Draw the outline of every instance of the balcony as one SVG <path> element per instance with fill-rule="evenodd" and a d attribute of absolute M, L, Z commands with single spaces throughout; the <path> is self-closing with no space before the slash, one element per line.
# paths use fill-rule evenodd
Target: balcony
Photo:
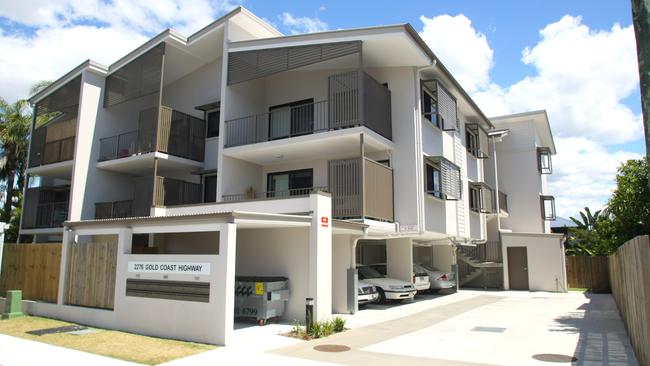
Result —
<path fill-rule="evenodd" d="M 171 178 L 157 176 L 154 181 L 151 177 L 142 177 L 134 179 L 134 198 L 130 200 L 125 200 L 101 202 L 95 203 L 95 219 L 123 218 L 128 217 L 150 216 L 150 211 L 152 206 L 170 206 L 200 203 L 202 199 L 202 185 Z"/>
<path fill-rule="evenodd" d="M 204 161 L 205 137 L 205 120 L 177 111 L 165 106 L 143 109 L 139 114 L 138 129 L 110 137 L 100 139 L 100 162 L 124 158 L 154 152 L 160 152 L 175 156 L 200 162 Z"/>
<path fill-rule="evenodd" d="M 275 108 L 266 113 L 256 114 L 226 121 L 225 148 L 259 143 L 348 128 L 365 126 L 387 139 L 392 141 L 391 106 L 390 90 L 364 72 L 362 87 L 359 87 L 359 71 L 351 71 L 329 76 L 328 81 L 328 91 L 329 99 L 315 102 L 295 103 L 285 106 Z"/>
<path fill-rule="evenodd" d="M 63 226 L 63 222 L 67 220 L 68 215 L 70 187 L 66 186 L 61 187 L 45 187 L 27 188 L 25 195 L 22 216 L 22 229 L 31 229 L 58 228 Z"/>
<path fill-rule="evenodd" d="M 325 187 L 304 187 L 285 190 L 258 192 L 252 189 L 246 189 L 242 193 L 226 194 L 222 196 L 222 202 L 234 202 L 290 198 L 305 196 L 317 191 L 327 191 L 331 193 L 332 199 L 332 217 L 339 219 L 362 219 L 366 218 L 390 222 L 394 222 L 393 201 L 393 172 L 391 168 L 367 158 L 349 158 L 351 159 L 330 160 L 328 166 L 328 177 L 329 185 Z"/>
<path fill-rule="evenodd" d="M 74 159 L 74 150 L 76 137 L 74 133 L 76 126 L 76 119 L 60 123 L 54 123 L 34 130 L 30 150 L 29 167 L 32 168 L 66 161 L 70 161 Z"/>

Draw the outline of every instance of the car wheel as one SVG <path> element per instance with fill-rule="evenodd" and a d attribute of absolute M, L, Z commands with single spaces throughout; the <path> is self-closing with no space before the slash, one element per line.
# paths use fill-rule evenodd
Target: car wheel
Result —
<path fill-rule="evenodd" d="M 441 290 L 439 289 L 430 289 L 430 292 L 431 294 L 435 294 L 439 292 Z"/>
<path fill-rule="evenodd" d="M 378 303 L 383 304 L 387 303 L 386 302 L 386 298 L 385 293 L 381 288 L 377 288 L 378 294 L 379 294 L 379 298 Z"/>

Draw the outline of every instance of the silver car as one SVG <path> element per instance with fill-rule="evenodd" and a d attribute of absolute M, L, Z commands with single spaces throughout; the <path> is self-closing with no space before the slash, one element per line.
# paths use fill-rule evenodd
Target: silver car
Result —
<path fill-rule="evenodd" d="M 448 272 L 440 271 L 428 264 L 414 264 L 412 269 L 416 272 L 424 272 L 428 274 L 430 283 L 430 290 L 435 293 L 441 289 L 452 288 L 456 288 L 456 275 L 452 272 Z"/>

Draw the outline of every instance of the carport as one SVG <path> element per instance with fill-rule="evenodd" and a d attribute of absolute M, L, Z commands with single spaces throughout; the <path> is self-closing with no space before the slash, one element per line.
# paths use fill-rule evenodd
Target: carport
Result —
<path fill-rule="evenodd" d="M 97 326 L 168 338 L 225 345 L 232 337 L 234 318 L 235 274 L 260 275 L 281 275 L 289 278 L 291 292 L 284 320 L 304 320 L 304 298 L 314 298 L 314 317 L 319 320 L 330 318 L 332 311 L 332 228 L 344 235 L 363 232 L 358 225 L 330 221 L 331 203 L 329 195 L 319 193 L 309 196 L 311 215 L 262 214 L 247 212 L 216 212 L 201 214 L 143 217 L 65 222 L 58 299 L 58 304 L 36 303 L 29 313 Z M 86 290 L 83 299 L 100 296 L 109 298 L 109 305 L 101 308 L 70 302 L 72 290 Z M 75 274 L 81 279 L 97 273 L 96 266 L 113 274 L 101 277 L 103 285 L 100 289 L 97 281 L 84 282 L 84 286 L 72 285 Z M 95 244 L 113 248 L 109 255 L 75 256 L 75 263 L 70 262 L 70 252 L 85 253 Z"/>

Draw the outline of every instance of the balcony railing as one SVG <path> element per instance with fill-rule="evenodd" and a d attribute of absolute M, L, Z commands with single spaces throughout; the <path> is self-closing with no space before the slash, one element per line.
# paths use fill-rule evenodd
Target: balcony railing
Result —
<path fill-rule="evenodd" d="M 170 178 L 158 176 L 156 179 L 154 199 L 154 205 L 159 206 L 167 206 L 191 204 L 200 203 L 202 198 L 202 185 L 198 184 Z"/>
<path fill-rule="evenodd" d="M 498 196 L 500 212 L 501 211 L 508 213 L 507 194 L 501 191 L 500 190 Z"/>
<path fill-rule="evenodd" d="M 158 108 L 149 108 L 140 112 L 139 117 L 138 129 L 110 137 L 100 139 L 100 161 L 112 160 L 157 151 L 197 161 L 204 161 L 205 137 L 205 121 L 201 119 L 164 106 Z"/>
<path fill-rule="evenodd" d="M 258 192 L 251 189 L 245 190 L 241 193 L 222 195 L 222 201 L 229 202 L 285 198 L 290 198 L 308 195 L 319 190 L 330 192 L 332 199 L 332 217 L 342 219 L 351 219 L 368 218 L 390 222 L 394 221 L 393 202 L 393 172 L 391 168 L 369 159 L 353 158 L 329 161 L 329 187 L 310 187 L 278 191 Z M 365 178 L 361 176 L 365 173 Z"/>
<path fill-rule="evenodd" d="M 387 88 L 368 75 L 364 73 L 363 98 L 360 97 L 360 89 L 358 85 L 358 71 L 352 71 L 330 76 L 328 81 L 329 87 L 329 99 L 312 103 L 308 103 L 272 110 L 268 112 L 225 121 L 226 131 L 225 147 L 231 147 L 257 143 L 303 135 L 359 126 L 366 126 L 388 139 L 392 139 L 390 92 Z M 359 100 L 364 102 L 360 109 Z M 359 118 L 362 112 L 365 118 Z"/>
<path fill-rule="evenodd" d="M 328 191 L 328 187 L 308 187 L 306 188 L 300 188 L 285 190 L 269 191 L 257 192 L 254 190 L 247 190 L 247 192 L 235 194 L 227 194 L 222 196 L 222 202 L 237 202 L 253 200 L 288 198 L 292 198 L 304 196 L 307 196 L 318 191 Z"/>
<path fill-rule="evenodd" d="M 494 262 L 501 263 L 503 260 L 502 256 L 501 243 L 498 241 L 488 241 L 486 242 L 472 247 L 468 246 L 459 246 L 460 251 L 467 256 L 471 258 L 480 262 Z"/>
<path fill-rule="evenodd" d="M 38 187 L 36 188 L 28 188 L 25 195 L 22 216 L 23 214 L 22 225 L 22 229 L 47 228 L 54 228 L 61 227 L 63 223 L 68 218 L 69 198 L 69 187 L 54 187 L 50 188 L 46 187 Z"/>
<path fill-rule="evenodd" d="M 95 219 L 99 219 L 120 218 L 130 217 L 134 216 L 133 209 L 133 200 L 123 200 L 121 201 L 107 202 L 103 202 L 95 203 Z"/>

